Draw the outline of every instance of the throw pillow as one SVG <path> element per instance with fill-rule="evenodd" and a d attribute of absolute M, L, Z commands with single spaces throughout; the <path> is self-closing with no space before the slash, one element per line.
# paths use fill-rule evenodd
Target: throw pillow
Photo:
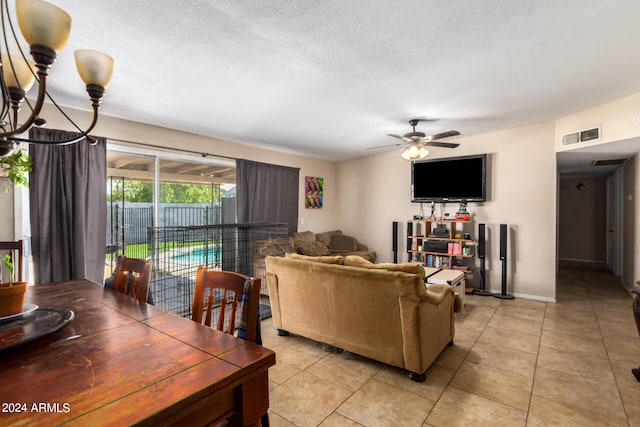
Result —
<path fill-rule="evenodd" d="M 341 234 L 334 234 L 331 238 L 331 243 L 329 248 L 331 252 L 350 252 L 357 251 L 358 247 L 356 238 Z"/>
<path fill-rule="evenodd" d="M 372 263 L 360 256 L 355 255 L 345 256 L 344 265 L 349 266 L 359 267 L 373 269 L 379 269 L 389 271 L 400 271 L 408 273 L 420 275 L 424 277 L 425 273 L 424 268 L 420 263 L 402 263 L 398 264 L 388 263 L 382 263 L 378 264 Z"/>
<path fill-rule="evenodd" d="M 293 250 L 297 252 L 303 247 L 315 241 L 315 236 L 313 232 L 309 231 L 304 231 L 306 232 L 292 233 L 289 235 L 290 245 Z"/>
<path fill-rule="evenodd" d="M 330 251 L 325 245 L 318 241 L 312 243 L 305 246 L 301 248 L 300 252 L 304 255 L 313 256 L 323 256 L 330 255 Z"/>
<path fill-rule="evenodd" d="M 316 234 L 315 236 L 317 241 L 319 241 L 325 245 L 325 246 L 330 247 L 331 243 L 331 239 L 334 234 L 342 234 L 342 230 L 332 230 L 334 231 L 329 231 L 321 233 Z"/>
<path fill-rule="evenodd" d="M 284 255 L 286 251 L 281 244 L 273 241 L 269 241 L 259 250 L 260 256 L 280 256 Z"/>
<path fill-rule="evenodd" d="M 288 253 L 284 255 L 287 258 L 299 260 L 309 261 L 328 264 L 335 264 L 342 265 L 344 260 L 343 256 L 308 256 L 295 253 Z"/>
<path fill-rule="evenodd" d="M 358 255 L 349 255 L 345 257 L 344 261 L 344 265 L 349 266 L 368 268 L 374 268 L 372 267 L 376 265 L 363 257 Z"/>

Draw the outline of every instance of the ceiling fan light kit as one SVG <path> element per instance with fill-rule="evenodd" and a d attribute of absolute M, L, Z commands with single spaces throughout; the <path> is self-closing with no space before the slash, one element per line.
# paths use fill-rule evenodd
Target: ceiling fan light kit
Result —
<path fill-rule="evenodd" d="M 51 4 L 41 0 L 16 0 L 16 16 L 22 35 L 29 46 L 33 61 L 28 61 L 20 45 L 22 41 L 18 39 L 9 13 L 8 0 L 0 0 L 0 23 L 2 27 L 3 38 L 0 68 L 0 94 L 2 101 L 0 116 L 0 158 L 12 154 L 20 142 L 62 145 L 73 143 L 86 138 L 90 142 L 95 141 L 88 135 L 97 123 L 98 111 L 105 89 L 110 82 L 113 70 L 113 58 L 100 52 L 89 50 L 78 50 L 75 54 L 78 71 L 86 86 L 93 109 L 93 120 L 87 129 L 83 131 L 64 113 L 47 92 L 46 85 L 48 71 L 55 61 L 58 52 L 64 48 L 69 36 L 71 24 L 71 18 L 66 12 Z M 33 126 L 42 126 L 46 121 L 39 116 L 47 96 L 54 105 L 81 134 L 68 140 L 52 142 L 17 137 Z M 27 92 L 36 80 L 38 84 L 38 92 L 34 106 L 27 100 L 30 111 L 29 116 L 21 125 L 18 120 L 18 114 Z M 13 55 L 10 50 L 18 51 Z"/>
<path fill-rule="evenodd" d="M 401 146 L 407 144 L 401 153 L 401 157 L 406 160 L 416 160 L 425 158 L 429 155 L 429 151 L 425 148 L 428 146 L 433 146 L 447 148 L 455 148 L 460 145 L 456 143 L 436 142 L 436 140 L 460 135 L 460 131 L 452 130 L 428 136 L 425 133 L 416 131 L 416 125 L 421 121 L 429 121 L 426 119 L 411 119 L 409 122 L 413 129 L 412 131 L 403 135 L 391 134 L 386 135 L 403 140 L 403 143 L 374 147 L 372 149 L 394 146 Z"/>
<path fill-rule="evenodd" d="M 428 156 L 429 152 L 424 146 L 412 143 L 403 150 L 401 154 L 401 157 L 406 160 L 410 160 L 423 159 Z"/>

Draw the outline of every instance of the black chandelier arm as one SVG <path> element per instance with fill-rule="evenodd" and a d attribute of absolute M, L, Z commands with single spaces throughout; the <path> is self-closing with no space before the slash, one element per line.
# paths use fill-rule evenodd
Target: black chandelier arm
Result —
<path fill-rule="evenodd" d="M 46 85 L 47 71 L 45 67 L 39 67 L 38 73 L 39 77 L 38 97 L 33 109 L 28 119 L 20 127 L 10 131 L 0 133 L 1 138 L 13 139 L 11 136 L 22 133 L 29 129 L 34 123 L 38 117 L 39 113 L 42 109 L 46 95 Z"/>
<path fill-rule="evenodd" d="M 55 141 L 47 140 L 41 140 L 26 138 L 21 138 L 13 137 L 5 138 L 9 141 L 17 143 L 39 144 L 54 145 L 67 145 L 75 143 L 80 141 L 86 138 L 91 145 L 96 143 L 96 139 L 88 134 L 95 128 L 98 118 L 98 111 L 99 105 L 93 104 L 93 118 L 92 122 L 88 128 L 84 131 L 80 131 L 80 133 L 73 137 L 68 138 L 64 140 Z"/>

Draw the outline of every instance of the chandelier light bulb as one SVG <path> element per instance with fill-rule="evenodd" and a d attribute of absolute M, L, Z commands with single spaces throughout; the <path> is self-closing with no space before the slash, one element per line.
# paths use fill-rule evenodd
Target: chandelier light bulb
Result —
<path fill-rule="evenodd" d="M 21 56 L 13 55 L 2 53 L 1 56 L 3 75 L 7 88 L 15 88 L 20 89 L 26 92 L 32 87 L 35 81 L 35 68 L 32 62 L 27 63 Z"/>
<path fill-rule="evenodd" d="M 16 14 L 20 29 L 25 39 L 30 46 L 44 46 L 56 52 L 60 52 L 66 44 L 69 36 L 71 24 L 71 17 L 63 10 L 51 4 L 41 0 L 16 0 Z"/>

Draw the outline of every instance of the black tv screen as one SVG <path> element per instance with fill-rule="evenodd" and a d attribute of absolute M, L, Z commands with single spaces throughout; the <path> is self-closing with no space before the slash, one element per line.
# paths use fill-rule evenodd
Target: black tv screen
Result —
<path fill-rule="evenodd" d="M 468 156 L 412 161 L 411 186 L 411 202 L 455 202 L 462 201 L 475 202 L 486 201 L 486 154 Z"/>

